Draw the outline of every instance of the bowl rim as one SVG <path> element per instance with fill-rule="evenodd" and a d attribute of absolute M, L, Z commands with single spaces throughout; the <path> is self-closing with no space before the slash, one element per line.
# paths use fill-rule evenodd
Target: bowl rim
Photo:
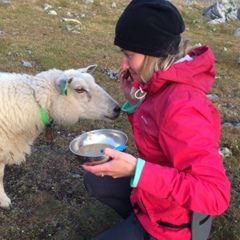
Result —
<path fill-rule="evenodd" d="M 72 153 L 78 156 L 85 157 L 87 157 L 96 158 L 105 156 L 102 154 L 92 156 L 83 154 L 80 154 L 75 151 L 72 149 L 72 145 L 77 141 L 77 139 L 85 135 L 91 134 L 92 132 L 92 134 L 103 131 L 103 130 L 109 132 L 113 132 L 120 133 L 125 136 L 126 140 L 126 144 L 125 142 L 126 145 L 128 141 L 128 137 L 127 134 L 120 130 L 107 128 L 108 129 L 102 128 L 104 129 L 98 129 L 85 132 L 79 135 L 72 140 L 69 145 L 69 148 Z"/>

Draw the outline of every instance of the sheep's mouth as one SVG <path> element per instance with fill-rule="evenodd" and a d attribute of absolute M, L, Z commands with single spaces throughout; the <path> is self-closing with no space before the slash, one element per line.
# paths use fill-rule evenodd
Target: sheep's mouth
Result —
<path fill-rule="evenodd" d="M 114 120 L 117 118 L 115 117 L 111 117 L 105 116 L 104 115 L 105 119 Z"/>
<path fill-rule="evenodd" d="M 119 115 L 117 115 L 113 117 L 105 116 L 104 114 L 104 118 L 109 120 L 113 121 L 118 118 Z"/>

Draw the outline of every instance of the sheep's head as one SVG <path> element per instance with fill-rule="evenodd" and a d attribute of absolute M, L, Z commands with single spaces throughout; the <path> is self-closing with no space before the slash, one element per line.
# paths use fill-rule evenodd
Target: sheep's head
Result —
<path fill-rule="evenodd" d="M 64 125 L 69 124 L 73 124 L 82 119 L 96 119 L 108 121 L 112 121 L 118 117 L 120 113 L 120 107 L 116 101 L 103 89 L 97 84 L 91 74 L 95 69 L 98 65 L 91 65 L 87 67 L 75 70 L 73 69 L 67 70 L 62 72 L 60 76 L 56 80 L 56 88 L 59 93 L 59 97 L 53 102 L 51 115 L 55 122 Z"/>

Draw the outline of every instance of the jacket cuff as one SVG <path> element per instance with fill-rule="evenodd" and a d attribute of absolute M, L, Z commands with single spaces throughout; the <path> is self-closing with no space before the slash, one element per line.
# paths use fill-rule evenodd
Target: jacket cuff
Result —
<path fill-rule="evenodd" d="M 143 168 L 145 164 L 145 160 L 143 160 L 139 158 L 138 157 L 137 161 L 135 173 L 133 177 L 131 178 L 130 185 L 131 187 L 135 188 L 138 184 Z"/>
<path fill-rule="evenodd" d="M 138 107 L 141 102 L 141 100 L 139 100 L 139 102 L 133 106 L 131 106 L 130 107 L 129 102 L 126 102 L 122 107 L 122 111 L 127 113 L 131 113 L 130 114 L 135 112 L 136 108 Z"/>

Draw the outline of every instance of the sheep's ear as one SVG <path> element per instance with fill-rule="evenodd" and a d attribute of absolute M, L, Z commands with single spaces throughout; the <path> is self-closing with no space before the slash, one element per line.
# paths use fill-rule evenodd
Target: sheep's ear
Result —
<path fill-rule="evenodd" d="M 56 82 L 56 87 L 60 94 L 61 95 L 67 95 L 67 88 L 70 83 L 71 83 L 72 79 L 69 79 L 69 80 L 65 78 L 59 78 Z"/>
<path fill-rule="evenodd" d="M 93 73 L 93 71 L 97 68 L 97 64 L 93 64 L 95 65 L 89 65 L 88 67 L 84 68 L 82 68 L 78 69 L 79 72 L 84 73 L 89 73 L 89 74 Z"/>

